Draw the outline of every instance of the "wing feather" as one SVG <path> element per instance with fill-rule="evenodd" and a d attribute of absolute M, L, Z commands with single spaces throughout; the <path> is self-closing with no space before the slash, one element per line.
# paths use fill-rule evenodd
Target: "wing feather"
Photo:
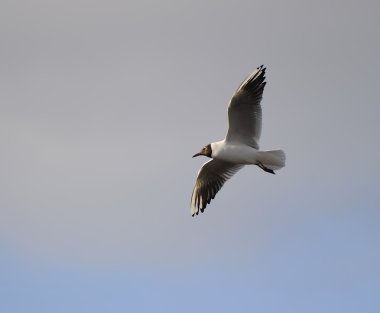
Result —
<path fill-rule="evenodd" d="M 211 201 L 222 187 L 226 181 L 234 175 L 237 171 L 241 169 L 244 165 L 239 164 L 235 164 L 223 161 L 217 160 L 212 159 L 204 164 L 199 171 L 194 188 L 192 193 L 191 202 L 191 207 L 192 215 L 198 215 L 200 210 L 202 213 L 206 207 Z"/>
<path fill-rule="evenodd" d="M 265 74 L 266 68 L 262 65 L 249 75 L 241 84 L 232 98 L 228 107 L 229 130 L 227 131 L 226 141 L 243 143 L 257 149 L 259 148 L 259 141 L 261 133 L 262 119 L 262 115 L 261 102 L 265 85 Z"/>

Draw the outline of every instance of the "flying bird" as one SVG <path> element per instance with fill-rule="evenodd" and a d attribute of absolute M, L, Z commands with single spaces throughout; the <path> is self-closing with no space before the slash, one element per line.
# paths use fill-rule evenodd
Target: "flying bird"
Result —
<path fill-rule="evenodd" d="M 259 151 L 259 142 L 262 125 L 262 115 L 261 102 L 265 85 L 265 73 L 266 69 L 262 64 L 246 78 L 241 84 L 231 99 L 228 108 L 228 114 L 229 128 L 226 136 L 223 140 L 211 143 L 203 147 L 200 152 L 196 153 L 193 157 L 201 155 L 212 158 L 202 166 L 198 173 L 192 194 L 191 201 L 191 210 L 192 216 L 197 215 L 202 212 L 222 187 L 227 180 L 246 165 L 256 165 L 267 173 L 275 174 L 275 171 L 285 166 L 285 153 L 281 150 Z"/>

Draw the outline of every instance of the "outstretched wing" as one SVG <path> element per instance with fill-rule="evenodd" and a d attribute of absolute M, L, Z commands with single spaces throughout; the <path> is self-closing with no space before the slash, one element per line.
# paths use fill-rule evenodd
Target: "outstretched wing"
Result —
<path fill-rule="evenodd" d="M 199 171 L 193 191 L 191 199 L 191 211 L 193 216 L 199 214 L 199 211 L 203 212 L 206 207 L 215 196 L 217 192 L 221 189 L 225 182 L 234 175 L 237 171 L 241 169 L 244 165 L 239 164 L 235 164 L 223 161 L 217 160 L 212 159 L 204 164 Z"/>
<path fill-rule="evenodd" d="M 262 65 L 253 72 L 243 81 L 230 101 L 228 108 L 229 129 L 226 137 L 226 141 L 243 143 L 252 147 L 258 149 L 262 123 L 262 111 L 260 103 L 261 102 L 265 85 L 265 73 L 266 69 Z"/>

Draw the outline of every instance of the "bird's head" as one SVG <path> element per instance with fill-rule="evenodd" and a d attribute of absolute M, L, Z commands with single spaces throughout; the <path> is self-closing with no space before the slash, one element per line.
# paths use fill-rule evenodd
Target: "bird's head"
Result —
<path fill-rule="evenodd" d="M 210 158 L 212 157 L 212 151 L 211 144 L 207 144 L 209 145 L 204 146 L 199 153 L 197 153 L 192 157 L 196 157 L 202 155 L 203 155 Z"/>

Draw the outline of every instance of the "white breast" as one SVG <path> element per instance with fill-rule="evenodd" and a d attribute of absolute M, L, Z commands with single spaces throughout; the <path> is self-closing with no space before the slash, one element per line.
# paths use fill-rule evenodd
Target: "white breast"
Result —
<path fill-rule="evenodd" d="M 211 144 L 212 151 L 212 155 L 213 159 L 216 159 L 238 164 L 257 164 L 257 158 L 258 150 L 248 146 L 244 144 L 234 143 L 226 143 L 223 139 L 223 141 L 216 142 Z"/>

